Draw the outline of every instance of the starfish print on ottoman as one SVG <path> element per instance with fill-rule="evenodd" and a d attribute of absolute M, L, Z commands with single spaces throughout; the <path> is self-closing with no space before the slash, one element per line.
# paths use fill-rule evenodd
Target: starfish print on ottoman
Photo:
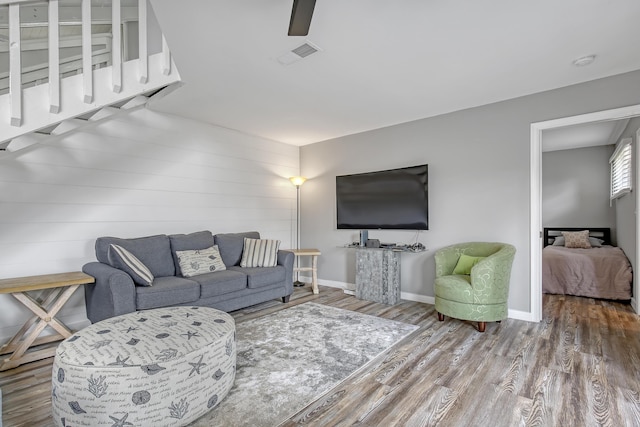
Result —
<path fill-rule="evenodd" d="M 180 334 L 187 336 L 188 341 L 189 340 L 193 337 L 199 337 L 198 332 L 194 332 L 189 331 L 188 330 L 186 334 Z"/>
<path fill-rule="evenodd" d="M 200 375 L 201 373 L 200 371 L 201 367 L 206 366 L 206 363 L 202 363 L 203 355 L 201 355 L 199 361 L 197 362 L 189 362 L 189 366 L 190 364 L 192 367 L 192 369 L 188 376 L 191 376 L 194 372 Z"/>
<path fill-rule="evenodd" d="M 133 424 L 129 422 L 126 421 L 127 418 L 129 414 L 127 413 L 120 419 L 112 416 L 108 416 L 114 421 L 114 423 L 111 427 L 116 427 L 133 426 Z"/>

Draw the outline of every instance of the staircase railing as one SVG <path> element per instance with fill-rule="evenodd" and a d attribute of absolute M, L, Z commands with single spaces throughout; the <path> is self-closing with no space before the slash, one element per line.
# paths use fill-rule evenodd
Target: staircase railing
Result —
<path fill-rule="evenodd" d="M 121 32 L 121 0 L 111 0 L 111 41 L 109 59 L 93 51 L 92 29 L 92 9 L 91 0 L 81 0 L 81 54 L 60 59 L 60 9 L 59 0 L 32 1 L 28 0 L 0 0 L 0 7 L 8 8 L 8 48 L 9 68 L 8 75 L 0 73 L 0 91 L 8 86 L 8 93 L 0 95 L 0 143 L 16 137 L 127 99 L 178 82 L 180 78 L 171 57 L 166 41 L 162 35 L 162 47 L 159 53 L 149 54 L 148 47 L 148 0 L 138 0 L 138 59 L 123 61 L 123 47 Z M 48 5 L 48 66 L 22 67 L 21 26 L 21 7 L 28 3 Z"/>

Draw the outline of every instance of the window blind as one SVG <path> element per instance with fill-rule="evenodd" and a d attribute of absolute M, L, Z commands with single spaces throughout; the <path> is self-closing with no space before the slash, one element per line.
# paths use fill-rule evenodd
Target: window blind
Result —
<path fill-rule="evenodd" d="M 632 138 L 625 138 L 620 143 L 609 160 L 611 168 L 611 180 L 610 199 L 612 200 L 618 198 L 631 191 L 632 187 Z"/>

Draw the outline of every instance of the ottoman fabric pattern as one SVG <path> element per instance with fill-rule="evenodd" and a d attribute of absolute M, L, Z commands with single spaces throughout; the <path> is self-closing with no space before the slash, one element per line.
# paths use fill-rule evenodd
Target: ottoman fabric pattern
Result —
<path fill-rule="evenodd" d="M 77 332 L 58 346 L 52 371 L 52 401 L 54 422 L 60 426 L 78 426 L 147 425 L 156 427 L 188 424 L 216 406 L 232 387 L 235 378 L 236 348 L 234 319 L 226 313 L 206 307 L 171 307 L 131 313 L 101 321 Z"/>

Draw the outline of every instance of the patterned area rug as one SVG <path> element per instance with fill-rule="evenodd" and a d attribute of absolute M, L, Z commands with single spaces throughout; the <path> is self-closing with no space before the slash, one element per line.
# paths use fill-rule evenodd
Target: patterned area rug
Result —
<path fill-rule="evenodd" d="M 232 426 L 273 427 L 288 419 L 311 402 L 372 360 L 378 355 L 415 330 L 417 326 L 308 302 L 259 318 L 237 324 L 237 367 L 235 383 L 228 395 L 217 407 L 193 423 L 192 426 Z"/>

